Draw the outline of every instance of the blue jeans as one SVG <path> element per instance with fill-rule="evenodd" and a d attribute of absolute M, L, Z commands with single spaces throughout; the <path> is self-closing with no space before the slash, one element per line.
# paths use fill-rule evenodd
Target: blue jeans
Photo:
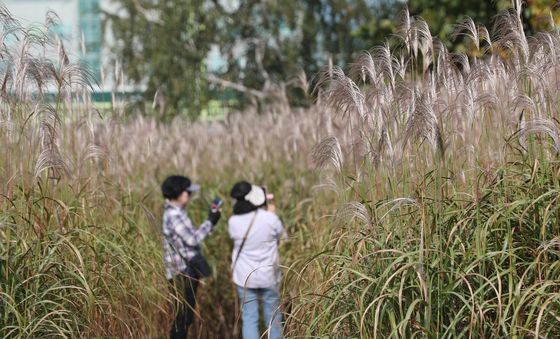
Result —
<path fill-rule="evenodd" d="M 263 338 L 278 339 L 282 339 L 282 318 L 279 307 L 279 295 L 276 288 L 256 288 L 254 289 L 237 286 L 238 295 L 240 299 L 242 319 L 242 333 L 243 339 L 259 339 L 259 301 L 262 300 L 264 318 L 267 330 Z"/>

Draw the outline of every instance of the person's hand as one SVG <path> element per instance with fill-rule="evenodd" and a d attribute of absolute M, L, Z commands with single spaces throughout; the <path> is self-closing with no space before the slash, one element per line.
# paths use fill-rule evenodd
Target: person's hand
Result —
<path fill-rule="evenodd" d="M 211 225 L 216 225 L 221 217 L 221 211 L 219 210 L 215 210 L 210 209 L 208 215 L 208 220 L 213 224 Z"/>
<path fill-rule="evenodd" d="M 267 209 L 270 213 L 271 212 L 275 213 L 276 211 L 276 206 L 273 204 L 269 204 L 267 205 Z"/>

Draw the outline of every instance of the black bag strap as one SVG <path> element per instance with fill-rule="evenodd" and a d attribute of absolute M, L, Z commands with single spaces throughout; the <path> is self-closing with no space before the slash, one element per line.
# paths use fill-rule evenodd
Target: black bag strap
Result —
<path fill-rule="evenodd" d="M 256 212 L 255 210 L 255 214 L 253 217 L 245 234 L 239 249 L 232 267 L 232 272 L 236 266 L 238 260 L 241 252 L 246 242 L 248 236 L 255 222 L 258 213 L 258 209 Z"/>
<path fill-rule="evenodd" d="M 175 252 L 187 263 L 191 262 L 190 261 L 190 260 L 183 256 L 181 252 L 175 247 L 173 237 L 162 232 L 162 233 L 164 237 Z M 183 244 L 184 246 L 189 247 L 189 246 L 185 244 L 183 240 L 179 238 L 179 239 Z"/>

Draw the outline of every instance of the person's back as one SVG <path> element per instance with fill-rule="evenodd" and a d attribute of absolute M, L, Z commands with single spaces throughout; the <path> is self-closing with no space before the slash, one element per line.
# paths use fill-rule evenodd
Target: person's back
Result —
<path fill-rule="evenodd" d="M 233 243 L 232 264 L 235 263 L 235 267 L 233 267 L 233 280 L 237 285 L 249 288 L 267 288 L 275 285 L 280 277 L 278 270 L 279 266 L 278 241 L 285 236 L 281 221 L 276 214 L 262 209 L 239 215 L 233 215 L 229 220 L 229 233 Z M 247 237 L 240 254 L 238 255 L 241 244 L 246 234 Z M 251 230 L 247 233 L 247 230 L 252 223 Z"/>
<path fill-rule="evenodd" d="M 235 184 L 230 194 L 232 198 L 236 199 L 233 210 L 234 215 L 229 219 L 229 234 L 233 242 L 232 261 L 233 281 L 236 285 L 241 305 L 243 339 L 260 339 L 259 330 L 259 304 L 262 304 L 264 319 L 267 326 L 268 339 L 282 339 L 282 318 L 280 310 L 280 298 L 278 288 L 280 277 L 278 242 L 286 236 L 281 221 L 275 213 L 266 210 L 266 194 L 263 188 L 242 181 Z"/>

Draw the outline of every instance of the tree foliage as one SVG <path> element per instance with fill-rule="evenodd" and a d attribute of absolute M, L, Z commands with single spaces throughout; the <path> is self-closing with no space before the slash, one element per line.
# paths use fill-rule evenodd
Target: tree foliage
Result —
<path fill-rule="evenodd" d="M 197 115 L 192 109 L 201 106 L 207 99 L 207 89 L 203 76 L 205 72 L 204 60 L 217 34 L 217 12 L 208 7 L 206 0 L 169 0 L 163 1 L 141 0 L 118 0 L 119 8 L 116 12 L 105 13 L 116 41 L 115 49 L 124 71 L 129 80 L 145 86 L 145 95 L 147 99 L 153 98 L 157 93 L 166 97 L 165 106 L 176 109 L 186 107 L 189 114 Z"/>
<path fill-rule="evenodd" d="M 174 115 L 184 111 L 195 117 L 212 97 L 224 89 L 235 92 L 241 106 L 252 98 L 262 102 L 278 93 L 287 93 L 292 103 L 301 103 L 302 94 L 288 87 L 295 75 L 303 71 L 309 76 L 314 74 L 330 61 L 346 67 L 357 53 L 384 42 L 395 31 L 402 9 L 408 5 L 411 14 L 425 19 L 436 36 L 455 51 L 466 48 L 462 41 L 452 39 L 455 22 L 470 16 L 475 22 L 490 26 L 497 12 L 511 5 L 511 0 L 408 0 L 293 0 L 273 1 L 253 0 L 243 1 L 207 0 L 113 0 L 119 10 L 106 14 L 116 41 L 116 53 L 128 78 L 136 83 L 145 85 L 145 98 L 149 100 L 157 93 L 165 102 L 167 115 Z M 524 13 L 527 30 L 542 29 L 555 13 L 550 12 L 553 0 L 534 0 L 527 3 Z M 214 56 L 209 58 L 209 51 L 214 51 Z"/>

